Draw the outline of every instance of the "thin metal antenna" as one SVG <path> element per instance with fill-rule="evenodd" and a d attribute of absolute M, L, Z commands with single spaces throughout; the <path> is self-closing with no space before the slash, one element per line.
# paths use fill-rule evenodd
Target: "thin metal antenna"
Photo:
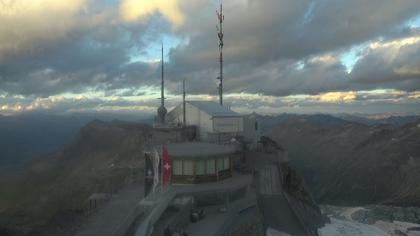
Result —
<path fill-rule="evenodd" d="M 162 45 L 162 50 L 161 67 L 162 71 L 161 84 L 161 98 L 160 96 L 161 101 L 161 105 L 158 109 L 158 117 L 157 115 L 158 120 L 157 120 L 159 125 L 165 125 L 167 110 L 164 105 L 165 105 L 164 84 L 164 67 L 163 48 L 163 42 Z"/>
<path fill-rule="evenodd" d="M 216 11 L 219 22 L 219 26 L 217 28 L 217 32 L 219 40 L 219 49 L 220 55 L 219 59 L 220 65 L 220 73 L 218 78 L 219 82 L 219 88 L 218 86 L 219 94 L 219 99 L 220 105 L 223 105 L 223 56 L 224 38 L 223 25 L 224 19 L 222 2 L 221 0 L 220 8 L 220 12 Z"/>
<path fill-rule="evenodd" d="M 185 82 L 185 78 L 183 81 L 183 125 L 186 126 L 186 97 Z"/>
<path fill-rule="evenodd" d="M 165 101 L 164 92 L 164 56 L 163 41 L 162 44 L 162 49 L 161 66 L 161 71 L 162 69 L 161 73 L 162 77 L 161 78 L 161 106 L 164 107 L 164 99 Z"/>

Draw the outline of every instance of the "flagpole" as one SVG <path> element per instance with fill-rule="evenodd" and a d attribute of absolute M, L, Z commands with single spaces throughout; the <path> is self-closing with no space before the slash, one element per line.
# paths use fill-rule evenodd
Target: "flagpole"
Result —
<path fill-rule="evenodd" d="M 155 146 L 154 150 L 153 161 L 153 195 L 155 199 L 157 194 L 156 189 L 158 187 L 160 175 L 159 173 L 160 157 L 160 156 L 156 148 Z"/>
<path fill-rule="evenodd" d="M 156 176 L 155 178 L 156 172 L 155 174 L 156 170 L 156 150 L 154 147 L 153 159 L 152 164 L 153 162 L 153 198 L 156 198 L 156 190 L 155 192 L 156 186 Z"/>
<path fill-rule="evenodd" d="M 163 162 L 163 154 L 164 150 L 163 149 L 163 145 L 161 145 L 161 192 L 163 195 L 163 183 L 164 185 L 163 180 L 163 170 L 164 172 L 163 167 L 164 163 Z"/>

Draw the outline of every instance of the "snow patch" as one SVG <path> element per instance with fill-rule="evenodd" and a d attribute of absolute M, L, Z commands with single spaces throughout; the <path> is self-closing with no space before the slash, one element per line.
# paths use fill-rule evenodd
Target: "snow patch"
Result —
<path fill-rule="evenodd" d="M 360 223 L 342 220 L 331 218 L 331 223 L 318 230 L 319 236 L 392 236 L 385 232 L 374 226 L 369 225 Z"/>
<path fill-rule="evenodd" d="M 268 228 L 266 232 L 266 236 L 289 236 L 291 235 L 283 232 L 281 232 L 271 228 Z"/>
<path fill-rule="evenodd" d="M 420 236 L 420 231 L 415 231 L 409 229 L 411 228 L 419 228 L 420 226 L 419 224 L 417 224 L 406 222 L 395 221 L 391 223 L 391 222 L 380 221 L 376 221 L 375 226 L 383 230 L 393 236 L 398 236 L 404 234 L 404 235 L 413 236 Z"/>

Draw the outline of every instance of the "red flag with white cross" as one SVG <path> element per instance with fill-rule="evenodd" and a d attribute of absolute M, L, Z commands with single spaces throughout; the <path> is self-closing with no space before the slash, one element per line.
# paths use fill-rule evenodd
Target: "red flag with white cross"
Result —
<path fill-rule="evenodd" d="M 167 149 L 164 147 L 162 147 L 162 167 L 163 171 L 162 176 L 162 185 L 165 186 L 169 184 L 172 174 L 172 162 Z"/>

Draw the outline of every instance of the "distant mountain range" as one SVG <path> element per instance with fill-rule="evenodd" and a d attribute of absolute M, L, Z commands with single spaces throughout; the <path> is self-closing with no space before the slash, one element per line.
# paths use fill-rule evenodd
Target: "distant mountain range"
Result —
<path fill-rule="evenodd" d="M 344 124 L 349 122 L 353 123 L 357 123 L 367 125 L 385 125 L 402 126 L 416 121 L 420 119 L 420 115 L 409 115 L 405 116 L 397 115 L 383 115 L 379 114 L 375 115 L 357 114 L 349 114 L 345 113 L 339 114 L 299 114 L 283 113 L 285 114 L 273 115 L 258 115 L 261 124 L 263 125 L 263 129 L 269 129 L 276 125 L 280 124 L 293 119 L 305 119 L 309 122 L 316 124 L 325 126 L 326 125 Z"/>
<path fill-rule="evenodd" d="M 414 122 L 420 119 L 420 115 L 410 115 L 406 116 L 396 115 L 373 115 L 353 114 L 340 114 L 335 116 L 345 120 L 369 125 L 382 124 L 387 124 L 399 126 Z"/>
<path fill-rule="evenodd" d="M 56 150 L 75 135 L 82 126 L 92 119 L 87 117 L 67 116 L 59 116 L 36 114 L 27 114 L 29 115 L 9 116 L 0 116 L 0 148 L 1 152 L 0 157 L 0 165 L 13 164 Z"/>
<path fill-rule="evenodd" d="M 0 116 L 0 168 L 9 165 L 15 165 L 38 156 L 43 155 L 56 150 L 76 136 L 80 128 L 89 122 L 95 119 L 108 120 L 112 120 L 116 117 L 129 121 L 141 121 L 145 123 L 151 123 L 151 118 L 145 115 L 137 115 L 93 114 L 54 115 L 46 114 L 23 114 L 14 116 Z"/>
<path fill-rule="evenodd" d="M 260 119 L 266 134 L 288 149 L 291 164 L 303 174 L 316 199 L 322 203 L 353 205 L 373 203 L 386 203 L 402 205 L 420 205 L 420 118 L 408 124 L 413 118 L 403 118 L 397 117 L 386 119 L 390 123 L 386 124 L 381 122 L 368 125 L 327 115 L 281 115 L 273 117 L 262 116 Z"/>

